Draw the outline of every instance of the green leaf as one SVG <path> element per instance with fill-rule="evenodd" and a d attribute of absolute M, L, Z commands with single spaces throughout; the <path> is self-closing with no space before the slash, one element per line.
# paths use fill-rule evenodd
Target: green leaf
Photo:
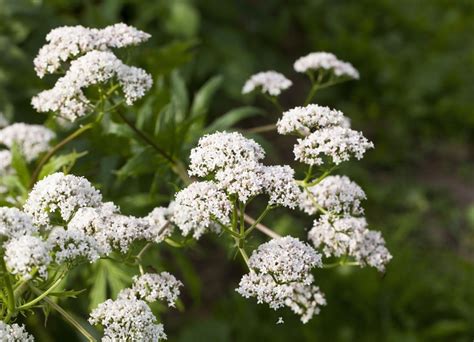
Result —
<path fill-rule="evenodd" d="M 178 71 L 174 71 L 171 75 L 171 93 L 172 97 L 171 100 L 174 106 L 175 110 L 175 117 L 177 122 L 183 121 L 187 115 L 189 104 L 189 97 L 185 83 L 183 79 Z"/>
<path fill-rule="evenodd" d="M 191 112 L 191 116 L 193 117 L 205 115 L 208 111 L 211 100 L 221 85 L 223 81 L 223 76 L 214 76 L 203 85 L 197 92 L 194 97 Z"/>
<path fill-rule="evenodd" d="M 27 163 L 18 145 L 14 143 L 11 149 L 12 157 L 12 166 L 13 168 L 16 172 L 23 186 L 28 187 L 30 180 L 30 172 L 29 172 Z"/>
<path fill-rule="evenodd" d="M 41 170 L 38 179 L 39 180 L 55 172 L 64 168 L 70 170 L 78 159 L 88 153 L 87 151 L 79 153 L 74 151 L 68 154 L 57 156 L 52 157 L 49 162 L 44 165 Z"/>
<path fill-rule="evenodd" d="M 97 307 L 101 303 L 105 301 L 107 296 L 107 270 L 104 266 L 102 261 L 97 263 L 95 269 L 95 277 L 94 282 L 89 294 L 89 309 L 93 309 Z"/>
<path fill-rule="evenodd" d="M 206 128 L 205 133 L 209 133 L 217 131 L 224 130 L 230 128 L 238 122 L 247 118 L 263 114 L 263 111 L 258 108 L 249 106 L 247 107 L 243 107 L 237 108 L 226 113 L 217 119 L 213 122 Z"/>
<path fill-rule="evenodd" d="M 126 162 L 120 169 L 116 171 L 117 176 L 119 181 L 122 181 L 129 177 L 133 177 L 142 174 L 152 172 L 156 169 L 163 160 L 151 147 L 147 146 L 147 147 L 142 148 L 138 151 L 129 159 Z"/>
<path fill-rule="evenodd" d="M 85 289 L 81 289 L 83 290 L 66 290 L 58 292 L 52 292 L 48 295 L 50 296 L 54 296 L 60 298 L 77 298 L 77 296 L 87 290 Z"/>
<path fill-rule="evenodd" d="M 148 54 L 149 63 L 157 68 L 156 73 L 164 74 L 169 72 L 178 67 L 187 63 L 192 59 L 193 53 L 192 48 L 198 44 L 198 40 L 194 39 L 188 39 L 190 40 L 179 41 L 175 41 L 159 49 L 155 54 L 153 50 Z M 155 62 L 159 60 L 159 63 Z"/>

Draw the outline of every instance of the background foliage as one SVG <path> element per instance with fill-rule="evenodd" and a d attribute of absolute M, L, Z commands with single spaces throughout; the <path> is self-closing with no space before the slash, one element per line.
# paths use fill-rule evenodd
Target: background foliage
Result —
<path fill-rule="evenodd" d="M 80 24 L 97 28 L 122 20 L 152 34 L 154 38 L 142 48 L 132 51 L 134 64 L 140 64 L 155 77 L 155 85 L 150 95 L 127 114 L 170 152 L 185 159 L 190 148 L 204 132 L 227 128 L 237 122 L 242 129 L 277 120 L 277 114 L 258 99 L 240 96 L 240 90 L 247 76 L 260 70 L 275 69 L 289 76 L 296 84 L 282 99 L 287 108 L 301 102 L 307 86 L 303 78 L 292 71 L 292 63 L 298 57 L 312 51 L 327 50 L 354 64 L 361 74 L 361 79 L 318 93 L 317 102 L 341 109 L 377 146 L 363 161 L 347 163 L 342 170 L 363 186 L 369 198 L 366 213 L 374 228 L 381 228 L 394 258 L 383 277 L 371 269 L 343 269 L 318 272 L 317 282 L 327 295 L 328 304 L 317 317 L 303 327 L 290 313 L 284 313 L 285 325 L 274 325 L 279 315 L 254 301 L 241 299 L 233 290 L 243 270 L 222 247 L 223 242 L 209 237 L 184 250 L 164 246 L 148 255 L 148 262 L 153 268 L 170 270 L 183 280 L 186 287 L 181 310 L 166 313 L 163 317 L 171 341 L 319 340 L 328 341 L 468 341 L 474 337 L 474 106 L 471 99 L 474 89 L 474 2 L 467 0 L 362 0 L 358 1 L 210 0 L 141 1 L 136 0 L 83 1 L 63 0 L 0 0 L 0 109 L 15 121 L 44 122 L 45 116 L 35 113 L 29 104 L 31 96 L 51 85 L 52 79 L 39 80 L 34 74 L 32 61 L 47 32 L 56 26 Z M 119 202 L 124 213 L 142 214 L 169 198 L 175 189 L 175 180 L 152 151 L 137 144 L 128 143 L 129 132 L 110 119 L 68 148 L 72 151 L 88 151 L 74 167 L 73 172 L 87 177 L 101 186 L 105 197 Z M 77 289 L 88 289 L 74 303 L 87 318 L 89 297 L 93 305 L 107 294 L 115 294 L 123 285 L 127 269 L 103 261 L 92 268 L 81 268 L 70 282 Z M 48 334 L 41 328 L 44 318 L 37 314 L 28 320 L 29 329 L 41 341 L 71 339 L 69 328 L 53 315 L 48 318 Z M 279 232 L 304 236 L 311 223 L 301 215 L 282 210 L 267 224 Z M 290 141 L 271 132 L 257 138 L 270 150 L 269 159 L 281 163 L 291 159 Z M 268 109 L 260 112 L 253 105 Z"/>

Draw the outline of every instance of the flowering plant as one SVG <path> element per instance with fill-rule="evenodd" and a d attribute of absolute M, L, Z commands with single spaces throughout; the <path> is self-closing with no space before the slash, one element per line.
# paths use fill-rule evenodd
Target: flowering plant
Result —
<path fill-rule="evenodd" d="M 0 338 L 13 341 L 34 339 L 16 320 L 38 308 L 54 310 L 88 339 L 154 341 L 167 338 L 151 303 L 160 302 L 170 307 L 183 306 L 178 298 L 184 283 L 155 263 L 144 263 L 144 255 L 161 244 L 182 248 L 196 242 L 205 234 L 215 234 L 232 242 L 232 247 L 241 257 L 247 269 L 236 289 L 244 298 L 254 297 L 274 310 L 287 307 L 307 323 L 326 303 L 323 292 L 316 284 L 316 269 L 346 266 L 372 266 L 383 272 L 391 256 L 380 233 L 369 229 L 362 205 L 366 195 L 360 186 L 346 176 L 331 175 L 340 164 L 353 158 L 360 159 L 374 145 L 362 133 L 351 128 L 350 120 L 340 111 L 312 103 L 317 90 L 360 76 L 352 65 L 326 52 L 312 53 L 297 60 L 293 68 L 309 77 L 311 88 L 303 105 L 285 111 L 277 98 L 294 83 L 278 72 L 268 71 L 251 76 L 242 89 L 243 94 L 257 92 L 269 100 L 282 115 L 276 124 L 267 125 L 264 129 L 295 136 L 294 161 L 305 165 L 305 173 L 301 177 L 291 165 L 267 165 L 263 146 L 232 127 L 238 120 L 256 111 L 243 108 L 234 110 L 206 126 L 205 117 L 210 97 L 221 80 L 212 78 L 196 95 L 190 107 L 184 83 L 176 72 L 171 75 L 169 85 L 173 92 L 157 118 L 145 110 L 164 93 L 163 79 L 156 80 L 143 69 L 125 64 L 118 56 L 121 49 L 143 43 L 151 38 L 148 34 L 126 24 L 117 24 L 101 29 L 92 29 L 80 26 L 57 28 L 50 32 L 34 63 L 37 75 L 60 74 L 54 86 L 33 97 L 32 104 L 37 111 L 51 113 L 48 127 L 15 123 L 0 130 L 0 141 L 5 147 L 0 153 L 1 196 L 3 205 L 0 209 L 1 281 Z M 153 173 L 157 185 L 167 176 L 177 188 L 162 194 L 164 206 L 157 206 L 141 217 L 121 213 L 118 201 L 106 201 L 112 191 L 98 178 L 95 186 L 87 179 L 77 175 L 76 166 L 86 151 L 59 154 L 60 150 L 87 133 L 100 138 L 117 137 L 122 144 L 118 151 L 108 152 L 109 157 L 128 149 L 128 159 L 117 173 L 117 179 Z M 127 278 L 112 298 L 103 293 L 95 298 L 88 322 L 100 328 L 101 334 L 62 308 L 54 298 L 77 297 L 82 291 L 64 289 L 64 285 L 75 269 L 106 262 L 133 267 L 136 274 Z M 278 207 L 302 211 L 315 218 L 306 241 L 290 236 L 281 236 L 261 222 Z M 251 251 L 249 241 L 257 231 L 270 239 Z M 136 118 L 132 118 L 136 104 L 150 92 Z M 66 129 L 73 131 L 54 144 Z M 189 167 L 185 166 L 183 155 L 189 154 Z M 173 139 L 175 144 L 162 144 L 165 139 Z M 263 208 L 257 216 L 251 216 L 256 208 Z M 151 135 L 146 124 L 155 126 Z M 246 132 L 263 132 L 257 127 Z"/>

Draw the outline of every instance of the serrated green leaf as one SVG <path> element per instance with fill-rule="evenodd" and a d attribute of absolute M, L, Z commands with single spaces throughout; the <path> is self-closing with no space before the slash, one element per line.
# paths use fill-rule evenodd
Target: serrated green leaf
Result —
<path fill-rule="evenodd" d="M 60 298 L 77 298 L 77 296 L 87 290 L 85 289 L 81 289 L 83 290 L 65 290 L 57 292 L 52 292 L 48 295 L 51 296 L 52 296 Z"/>
<path fill-rule="evenodd" d="M 79 153 L 74 151 L 68 154 L 52 157 L 48 163 L 44 165 L 40 172 L 38 179 L 39 180 L 63 168 L 71 169 L 77 160 L 88 153 L 87 151 Z"/>
<path fill-rule="evenodd" d="M 214 76 L 203 85 L 197 92 L 194 97 L 191 112 L 191 117 L 196 117 L 205 115 L 208 111 L 211 100 L 221 85 L 223 81 L 223 76 Z"/>
<path fill-rule="evenodd" d="M 263 114 L 262 110 L 258 108 L 249 106 L 250 107 L 243 107 L 237 108 L 226 113 L 217 119 L 213 122 L 206 128 L 205 133 L 209 133 L 222 130 L 229 129 L 238 122 L 247 118 Z"/>
<path fill-rule="evenodd" d="M 30 180 L 30 172 L 29 172 L 27 163 L 18 145 L 14 143 L 11 149 L 12 159 L 11 165 L 16 172 L 23 186 L 28 187 Z"/>

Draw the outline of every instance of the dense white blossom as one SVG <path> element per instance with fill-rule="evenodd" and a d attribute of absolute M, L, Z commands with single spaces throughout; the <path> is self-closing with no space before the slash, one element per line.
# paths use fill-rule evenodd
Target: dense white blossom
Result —
<path fill-rule="evenodd" d="M 8 239 L 12 238 L 16 238 L 25 235 L 30 235 L 36 233 L 38 230 L 36 226 L 34 226 L 29 216 L 20 210 L 16 208 L 4 207 L 0 207 L 0 241 L 3 237 Z"/>
<path fill-rule="evenodd" d="M 48 151 L 51 140 L 55 138 L 55 133 L 49 129 L 41 125 L 33 125 L 22 123 L 15 123 L 0 130 L 0 143 L 10 148 L 16 143 L 28 162 L 29 162 L 37 158 L 39 154 Z"/>
<path fill-rule="evenodd" d="M 215 179 L 218 187 L 226 191 L 227 194 L 236 195 L 241 202 L 245 203 L 253 197 L 263 193 L 264 185 L 264 178 L 263 178 L 265 166 L 255 161 L 251 161 L 249 162 L 243 162 L 237 165 L 232 165 L 228 167 L 221 169 L 216 172 Z"/>
<path fill-rule="evenodd" d="M 336 176 L 329 176 L 325 178 L 317 184 L 306 189 L 311 193 L 303 192 L 301 196 L 299 205 L 301 209 L 311 216 L 319 210 L 318 206 L 334 214 L 343 215 L 360 215 L 365 212 L 361 206 L 361 201 L 367 198 L 362 188 L 346 176 L 334 175 Z"/>
<path fill-rule="evenodd" d="M 172 212 L 173 202 L 167 207 L 157 207 L 152 210 L 145 218 L 149 223 L 153 240 L 157 243 L 161 242 L 167 238 L 172 234 L 174 228 L 170 221 L 170 217 L 172 216 Z"/>
<path fill-rule="evenodd" d="M 79 25 L 75 26 L 66 26 L 53 29 L 46 37 L 47 44 L 42 47 L 34 61 L 35 70 L 39 77 L 43 77 L 45 74 L 57 72 L 63 63 L 70 59 L 93 50 L 106 50 L 110 48 L 120 48 L 139 44 L 149 39 L 150 35 L 133 27 L 123 23 L 119 23 L 114 25 L 108 26 L 103 29 L 87 28 Z"/>
<path fill-rule="evenodd" d="M 307 284 L 311 283 L 310 271 L 315 267 L 321 266 L 321 255 L 314 250 L 310 245 L 290 236 L 273 239 L 261 245 L 254 251 L 249 259 L 249 266 L 254 270 L 264 274 L 271 274 L 279 283 L 295 282 L 299 282 Z"/>
<path fill-rule="evenodd" d="M 102 325 L 104 328 L 104 334 L 102 341 L 110 342 L 121 341 L 157 341 L 166 339 L 166 335 L 164 331 L 163 325 L 158 323 L 150 308 L 145 301 L 134 298 L 119 298 L 115 300 L 108 299 L 91 312 L 89 322 L 93 325 Z"/>
<path fill-rule="evenodd" d="M 7 324 L 0 320 L 0 342 L 34 342 L 33 336 L 28 333 L 24 327 L 24 326 L 16 324 Z"/>
<path fill-rule="evenodd" d="M 334 54 L 326 52 L 313 52 L 296 60 L 294 64 L 294 68 L 296 72 L 305 73 L 311 71 L 316 71 L 321 70 L 330 71 L 334 76 L 339 77 L 346 77 L 355 79 L 359 79 L 359 73 L 350 63 L 339 60 Z"/>
<path fill-rule="evenodd" d="M 336 126 L 334 127 L 323 128 L 312 133 L 308 136 L 302 139 L 298 139 L 298 142 L 294 148 L 295 159 L 309 165 L 322 165 L 324 162 L 322 156 L 330 157 L 333 163 L 337 165 L 344 161 L 350 160 L 351 155 L 360 160 L 368 148 L 373 148 L 374 144 L 364 137 L 362 133 L 348 128 Z"/>
<path fill-rule="evenodd" d="M 308 237 L 313 243 L 316 248 L 321 248 L 326 257 L 332 256 L 339 257 L 345 255 L 353 257 L 362 265 L 369 265 L 375 267 L 381 271 L 385 269 L 385 264 L 389 262 L 392 257 L 385 246 L 385 242 L 380 233 L 367 229 L 367 223 L 365 218 L 346 217 L 340 218 L 334 217 L 330 215 L 324 215 L 314 222 L 313 228 L 309 232 Z"/>
<path fill-rule="evenodd" d="M 265 166 L 263 176 L 264 190 L 269 196 L 269 205 L 278 205 L 290 208 L 294 208 L 297 206 L 301 193 L 300 189 L 294 178 L 294 171 L 289 165 L 282 166 Z"/>
<path fill-rule="evenodd" d="M 98 207 L 101 203 L 102 197 L 99 191 L 95 189 L 87 179 L 72 175 L 66 175 L 62 173 L 55 173 L 48 176 L 36 183 L 29 195 L 24 206 L 25 212 L 31 216 L 34 223 L 41 226 L 48 227 L 51 223 L 51 216 L 58 213 L 62 219 L 67 222 L 78 209 L 84 207 Z"/>
<path fill-rule="evenodd" d="M 264 158 L 265 154 L 263 148 L 253 140 L 246 138 L 241 134 L 236 132 L 229 133 L 225 132 L 217 132 L 203 137 L 199 139 L 198 146 L 192 149 L 190 155 L 189 175 L 195 176 L 204 177 L 226 167 L 234 166 L 238 167 L 238 165 L 251 162 L 257 162 Z"/>
<path fill-rule="evenodd" d="M 145 94 L 145 92 L 151 88 L 152 82 L 152 77 L 142 69 L 126 65 L 111 52 L 107 51 L 92 51 L 71 62 L 70 67 L 64 76 L 60 78 L 52 89 L 44 91 L 33 97 L 32 102 L 33 107 L 39 112 L 58 112 L 61 117 L 72 121 L 86 114 L 90 103 L 83 93 L 83 89 L 95 84 L 105 83 L 115 77 L 121 86 L 124 93 L 127 105 L 130 105 Z"/>
<path fill-rule="evenodd" d="M 286 135 L 287 134 L 297 134 L 303 136 L 308 136 L 312 131 L 326 127 L 339 126 L 347 127 L 348 123 L 342 112 L 331 108 L 314 104 L 310 104 L 304 107 L 296 107 L 284 112 L 281 119 L 278 120 L 277 125 L 278 133 Z"/>
<path fill-rule="evenodd" d="M 159 300 L 167 302 L 168 306 L 173 307 L 180 293 L 180 287 L 183 285 L 181 281 L 177 280 L 173 275 L 167 272 L 163 272 L 161 273 L 146 273 L 142 275 L 134 277 L 132 287 L 123 291 L 119 295 L 120 298 L 129 298 L 132 296 L 150 303 L 152 303 Z"/>
<path fill-rule="evenodd" d="M 114 249 L 119 250 L 123 253 L 127 252 L 130 246 L 134 241 L 141 240 L 153 241 L 156 237 L 155 234 L 156 230 L 147 218 L 141 218 L 119 214 L 119 210 L 114 204 L 109 202 L 94 208 L 82 208 L 77 211 L 68 224 L 68 229 L 78 230 L 89 236 L 93 236 L 97 243 L 100 254 L 108 254 Z"/>
<path fill-rule="evenodd" d="M 224 192 L 218 188 L 214 182 L 207 181 L 195 182 L 176 194 L 173 210 L 172 220 L 181 231 L 185 237 L 191 233 L 195 239 L 199 239 L 202 234 L 208 231 L 220 232 L 220 227 L 215 220 L 225 225 L 230 224 L 231 203 Z"/>
<path fill-rule="evenodd" d="M 278 96 L 284 90 L 288 89 L 293 83 L 282 74 L 274 71 L 267 71 L 265 72 L 260 72 L 251 76 L 246 82 L 242 90 L 242 94 L 246 94 L 258 89 L 263 93 L 266 93 L 271 96 Z"/>
<path fill-rule="evenodd" d="M 86 234 L 82 231 L 75 229 L 65 229 L 61 227 L 54 227 L 50 233 L 47 241 L 51 250 L 54 255 L 54 261 L 58 264 L 62 264 L 66 262 L 72 262 L 78 259 L 85 259 L 92 263 L 96 261 L 100 258 L 101 249 L 98 243 L 94 237 Z"/>
<path fill-rule="evenodd" d="M 315 279 L 310 272 L 313 267 L 321 266 L 321 256 L 311 247 L 295 238 L 288 236 L 272 240 L 259 246 L 257 250 L 253 252 L 249 260 L 250 272 L 242 277 L 237 292 L 246 298 L 253 297 L 257 298 L 258 303 L 267 303 L 273 310 L 286 306 L 301 317 L 302 322 L 306 323 L 315 314 L 319 313 L 319 306 L 324 305 L 325 300 L 318 287 L 312 285 Z"/>
<path fill-rule="evenodd" d="M 47 268 L 51 260 L 49 252 L 48 244 L 40 238 L 32 235 L 26 235 L 11 239 L 4 244 L 4 261 L 10 273 L 18 276 L 26 280 L 31 279 L 31 272 L 35 269 L 37 269 L 40 276 L 44 278 L 47 276 Z"/>
<path fill-rule="evenodd" d="M 256 297 L 258 304 L 267 303 L 271 309 L 276 310 L 285 306 L 290 308 L 296 314 L 301 316 L 301 322 L 306 323 L 311 319 L 313 315 L 318 314 L 320 310 L 319 307 L 326 304 L 324 296 L 317 286 L 297 282 L 287 283 L 277 283 L 271 274 L 259 274 L 253 271 L 251 271 L 242 277 L 237 292 L 245 298 Z M 309 275 L 309 280 L 313 281 L 314 279 L 312 275 Z"/>

